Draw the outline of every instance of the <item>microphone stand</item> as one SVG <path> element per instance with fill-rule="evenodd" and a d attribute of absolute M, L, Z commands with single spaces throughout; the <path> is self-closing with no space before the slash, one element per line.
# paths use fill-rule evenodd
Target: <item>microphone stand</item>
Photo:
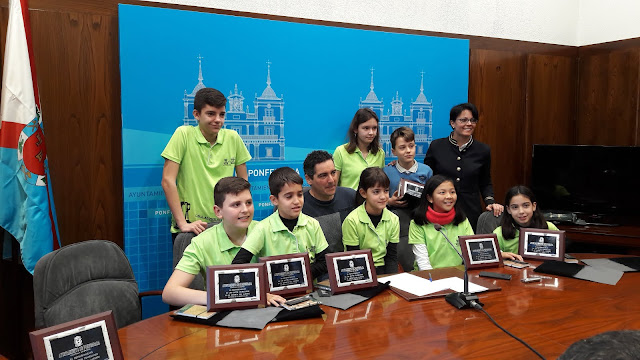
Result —
<path fill-rule="evenodd" d="M 439 224 L 434 224 L 435 230 L 440 232 L 451 246 L 461 258 L 465 269 L 464 274 L 464 292 L 451 293 L 445 296 L 446 301 L 458 309 L 472 308 L 481 309 L 483 305 L 479 300 L 478 296 L 474 294 L 469 293 L 469 289 L 468 271 L 467 264 L 464 258 L 449 239 L 446 234 L 442 230 L 442 226 Z"/>

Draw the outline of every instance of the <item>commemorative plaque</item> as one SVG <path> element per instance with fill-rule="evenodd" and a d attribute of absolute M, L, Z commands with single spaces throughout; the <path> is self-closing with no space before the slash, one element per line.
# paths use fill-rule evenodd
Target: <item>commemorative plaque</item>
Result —
<path fill-rule="evenodd" d="M 263 307 L 266 305 L 266 286 L 265 263 L 258 264 L 238 264 L 207 267 L 207 311 L 230 310 Z"/>
<path fill-rule="evenodd" d="M 398 190 L 398 198 L 406 200 L 412 198 L 416 199 L 420 199 L 424 188 L 424 184 L 401 178 L 399 183 Z"/>
<path fill-rule="evenodd" d="M 565 241 L 565 232 L 545 229 L 524 228 L 520 230 L 519 249 L 519 253 L 523 258 L 534 259 L 564 261 Z"/>
<path fill-rule="evenodd" d="M 111 310 L 101 313 L 29 333 L 34 359 L 63 360 L 124 360 L 117 334 L 117 330 Z"/>
<path fill-rule="evenodd" d="M 343 293 L 359 289 L 377 286 L 377 276 L 370 248 L 365 250 L 360 250 L 336 253 L 328 254 L 326 256 L 330 287 L 333 294 Z"/>
<path fill-rule="evenodd" d="M 296 254 L 291 254 L 258 258 L 261 263 L 265 263 L 266 267 L 266 274 L 269 287 L 267 292 L 283 296 L 295 296 L 312 292 L 313 287 L 309 256 L 307 253 L 298 253 Z"/>
<path fill-rule="evenodd" d="M 481 234 L 483 235 L 459 236 L 459 241 L 463 256 L 466 262 L 468 269 L 495 267 L 500 267 L 503 265 L 502 258 L 496 234 Z"/>

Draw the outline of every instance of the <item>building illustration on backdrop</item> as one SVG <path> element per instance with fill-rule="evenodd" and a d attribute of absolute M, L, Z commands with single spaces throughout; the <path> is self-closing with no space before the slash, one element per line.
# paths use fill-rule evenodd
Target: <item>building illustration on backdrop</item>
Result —
<path fill-rule="evenodd" d="M 256 93 L 253 102 L 253 112 L 249 111 L 249 106 L 244 106 L 245 97 L 236 84 L 227 97 L 225 128 L 235 130 L 241 137 L 248 149 L 253 160 L 285 160 L 284 111 L 284 104 L 283 95 L 277 96 L 271 85 L 270 67 L 271 63 L 267 60 L 267 70 L 266 87 L 260 96 Z M 183 99 L 184 107 L 184 125 L 195 125 L 198 123 L 193 116 L 193 102 L 196 92 L 204 87 L 202 71 L 202 57 L 198 56 L 199 70 L 198 83 L 190 94 L 185 90 Z"/>
<path fill-rule="evenodd" d="M 391 102 L 391 109 L 385 114 L 385 107 L 383 101 L 378 99 L 374 91 L 374 80 L 373 75 L 374 69 L 371 67 L 371 75 L 370 90 L 365 99 L 360 98 L 359 108 L 370 108 L 379 116 L 379 128 L 381 144 L 388 159 L 393 157 L 391 151 L 390 135 L 397 128 L 403 126 L 411 127 L 415 134 L 416 152 L 415 154 L 416 158 L 423 158 L 432 140 L 432 118 L 433 106 L 432 102 L 428 101 L 424 93 L 424 72 L 421 72 L 420 92 L 415 100 L 410 103 L 408 115 L 403 108 L 403 103 L 397 91 Z"/>

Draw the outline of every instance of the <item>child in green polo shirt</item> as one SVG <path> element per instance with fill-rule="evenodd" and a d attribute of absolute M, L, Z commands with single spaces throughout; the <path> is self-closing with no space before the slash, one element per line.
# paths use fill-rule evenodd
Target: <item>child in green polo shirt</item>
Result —
<path fill-rule="evenodd" d="M 339 146 L 334 150 L 333 158 L 337 174 L 339 186 L 347 187 L 357 190 L 358 183 L 361 173 L 365 168 L 372 167 L 378 167 L 382 168 L 384 165 L 385 154 L 380 145 L 378 126 L 379 121 L 378 116 L 373 110 L 366 108 L 358 110 L 352 120 L 347 135 L 349 142 Z"/>
<path fill-rule="evenodd" d="M 164 164 L 161 184 L 172 216 L 171 232 L 174 240 L 179 232 L 193 232 L 197 235 L 206 229 L 207 223 L 216 220 L 210 191 L 221 178 L 235 175 L 248 180 L 246 162 L 252 158 L 239 135 L 235 130 L 224 129 L 226 98 L 220 91 L 212 88 L 202 88 L 195 94 L 193 116 L 198 122 L 197 126 L 181 126 L 176 129 L 161 155 L 164 159 Z"/>
<path fill-rule="evenodd" d="M 300 212 L 304 203 L 302 186 L 303 180 L 296 171 L 288 167 L 281 167 L 272 172 L 269 178 L 270 200 L 277 209 L 274 213 L 259 223 L 249 235 L 233 261 L 234 264 L 248 263 L 253 256 L 260 257 L 308 252 L 310 258 L 312 277 L 316 278 L 326 273 L 327 269 L 325 256 L 328 251 L 328 244 L 317 220 Z"/>
<path fill-rule="evenodd" d="M 206 291 L 192 289 L 188 287 L 199 272 L 205 279 L 207 266 L 230 264 L 244 242 L 248 233 L 253 232 L 257 224 L 253 219 L 254 209 L 249 182 L 244 179 L 236 177 L 227 177 L 220 180 L 214 187 L 214 213 L 223 221 L 194 237 L 184 251 L 183 255 L 176 268 L 165 286 L 162 296 L 164 302 L 176 306 L 182 306 L 186 304 L 192 304 L 207 305 L 207 295 Z M 277 306 L 286 300 L 278 295 L 267 294 L 267 299 L 270 304 Z"/>
<path fill-rule="evenodd" d="M 473 235 L 473 230 L 466 216 L 458 205 L 456 189 L 452 180 L 444 175 L 435 175 L 427 181 L 421 197 L 420 204 L 414 213 L 414 217 L 409 226 L 409 244 L 413 244 L 413 250 L 419 270 L 462 265 L 462 259 L 440 232 L 435 229 L 434 224 L 438 224 L 442 227 L 441 231 L 447 236 L 455 248 L 460 251 L 458 236 Z"/>
<path fill-rule="evenodd" d="M 396 273 L 398 269 L 397 250 L 397 245 L 399 241 L 399 217 L 386 208 L 389 197 L 389 179 L 383 170 L 377 167 L 371 167 L 365 169 L 361 174 L 356 197 L 359 206 L 346 217 L 342 225 L 343 243 L 348 251 L 363 249 L 371 249 L 377 275 Z"/>
<path fill-rule="evenodd" d="M 493 231 L 497 236 L 503 258 L 522 260 L 521 256 L 517 255 L 519 251 L 519 228 L 530 228 L 559 230 L 554 224 L 545 220 L 544 216 L 538 207 L 534 193 L 526 186 L 521 185 L 512 187 L 508 190 L 505 199 L 505 206 L 508 214 L 503 215 L 501 221 L 501 225 Z"/>

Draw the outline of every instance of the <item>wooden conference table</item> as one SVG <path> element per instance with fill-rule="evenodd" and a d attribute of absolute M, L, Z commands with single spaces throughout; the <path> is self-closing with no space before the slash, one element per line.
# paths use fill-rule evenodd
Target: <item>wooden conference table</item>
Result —
<path fill-rule="evenodd" d="M 269 325 L 261 331 L 212 327 L 176 321 L 164 314 L 121 328 L 118 333 L 125 359 L 187 359 L 232 358 L 236 360 L 250 358 L 270 359 L 281 358 L 332 359 L 373 358 L 415 359 L 422 358 L 453 359 L 536 359 L 536 355 L 492 324 L 485 314 L 474 309 L 457 310 L 440 298 L 407 301 L 390 290 L 386 290 L 374 298 L 344 311 L 322 306 L 326 314 L 321 318 L 275 323 Z M 616 286 L 607 285 L 569 278 L 552 276 L 537 283 L 523 283 L 519 280 L 524 276 L 533 274 L 533 269 L 518 269 L 506 267 L 488 270 L 514 275 L 510 281 L 482 278 L 500 286 L 502 290 L 478 294 L 485 310 L 502 326 L 528 343 L 548 359 L 555 359 L 575 341 L 611 330 L 640 329 L 640 273 L 625 273 Z M 471 270 L 470 280 L 478 279 L 478 270 Z M 582 258 L 603 256 L 585 254 Z M 530 261 L 534 266 L 540 262 Z"/>

